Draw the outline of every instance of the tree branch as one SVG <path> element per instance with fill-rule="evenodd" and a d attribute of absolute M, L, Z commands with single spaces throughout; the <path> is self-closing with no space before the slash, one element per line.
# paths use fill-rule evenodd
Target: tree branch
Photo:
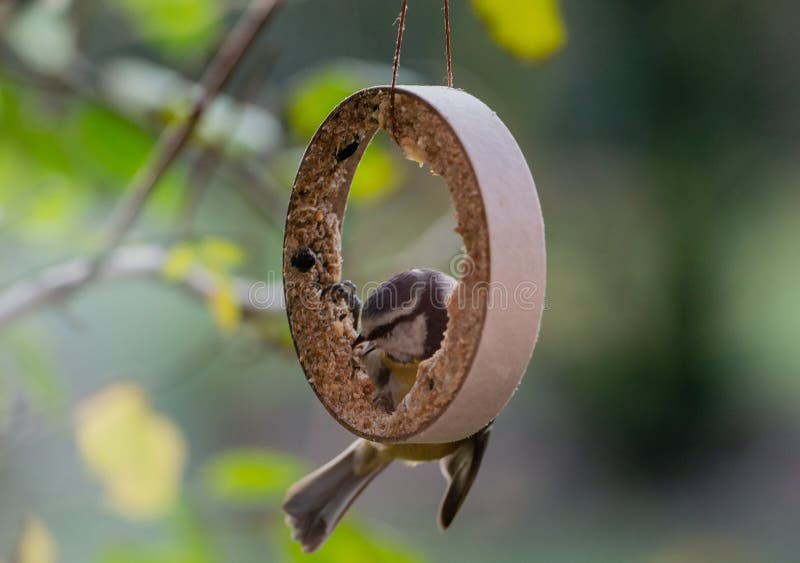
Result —
<path fill-rule="evenodd" d="M 235 27 L 225 39 L 205 72 L 201 82 L 203 86 L 186 119 L 179 125 L 164 132 L 147 161 L 130 183 L 122 200 L 113 214 L 98 255 L 94 260 L 75 259 L 50 268 L 32 279 L 19 282 L 0 292 L 0 329 L 20 317 L 43 306 L 61 301 L 95 278 L 106 279 L 139 275 L 159 275 L 168 251 L 159 247 L 137 246 L 117 249 L 165 172 L 183 150 L 207 107 L 228 82 L 261 31 L 281 4 L 283 0 L 253 0 Z M 185 286 L 196 294 L 207 297 L 213 289 L 208 272 L 193 272 L 184 282 Z M 264 309 L 252 304 L 249 293 L 252 283 L 240 280 L 236 284 L 237 297 L 244 313 L 262 313 Z"/>
<path fill-rule="evenodd" d="M 89 281 L 106 281 L 142 277 L 151 277 L 167 281 L 162 272 L 169 255 L 168 249 L 155 245 L 133 245 L 120 247 L 110 253 L 98 270 L 94 271 L 94 263 L 89 259 L 75 259 L 50 267 L 32 279 L 20 281 L 0 293 L 0 330 L 19 318 L 36 310 L 59 302 L 72 295 L 83 287 Z M 259 282 L 242 278 L 234 278 L 234 290 L 237 302 L 245 317 L 272 313 L 283 310 L 282 290 L 279 282 Z M 198 297 L 207 298 L 213 294 L 214 286 L 211 274 L 202 268 L 195 268 L 178 284 Z"/>
<path fill-rule="evenodd" d="M 157 144 L 150 158 L 133 180 L 126 191 L 126 195 L 114 213 L 101 249 L 101 258 L 119 244 L 135 221 L 144 205 L 164 173 L 180 153 L 185 146 L 205 110 L 213 99 L 226 84 L 263 27 L 267 24 L 282 0 L 253 0 L 239 22 L 223 43 L 207 69 L 202 80 L 203 88 L 186 119 L 175 129 L 166 131 Z"/>

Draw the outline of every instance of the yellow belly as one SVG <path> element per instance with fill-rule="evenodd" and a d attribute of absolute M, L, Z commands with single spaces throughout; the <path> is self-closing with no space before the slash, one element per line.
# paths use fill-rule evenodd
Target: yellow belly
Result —
<path fill-rule="evenodd" d="M 416 462 L 433 461 L 452 454 L 459 446 L 461 442 L 451 442 L 453 443 L 433 444 L 376 444 L 383 454 L 389 457 L 412 462 Z"/>
<path fill-rule="evenodd" d="M 452 454 L 459 446 L 460 442 L 437 444 L 373 444 L 380 450 L 380 455 L 388 458 L 404 460 L 410 462 L 421 462 L 437 460 Z M 395 384 L 397 393 L 393 389 L 393 398 L 396 405 L 415 383 L 420 362 L 418 361 L 406 363 L 396 362 L 384 353 L 382 357 L 382 362 L 390 371 Z"/>
<path fill-rule="evenodd" d="M 381 358 L 383 364 L 391 373 L 388 389 L 391 394 L 392 403 L 396 407 L 408 393 L 411 389 L 416 381 L 417 373 L 420 361 L 404 363 L 394 361 L 383 352 Z"/>
<path fill-rule="evenodd" d="M 397 362 L 391 359 L 387 354 L 383 353 L 382 356 L 382 362 L 390 371 L 394 377 L 410 388 L 415 383 L 420 362 L 416 361 L 408 363 Z"/>

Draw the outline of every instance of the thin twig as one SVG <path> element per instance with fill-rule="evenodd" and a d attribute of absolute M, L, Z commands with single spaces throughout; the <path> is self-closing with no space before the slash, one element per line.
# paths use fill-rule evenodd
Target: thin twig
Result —
<path fill-rule="evenodd" d="M 271 182 L 262 172 L 244 164 L 224 170 L 231 179 L 228 183 L 250 204 L 251 210 L 255 212 L 272 228 L 279 232 L 283 230 L 285 203 L 277 194 L 276 189 L 270 188 Z"/>
<path fill-rule="evenodd" d="M 0 292 L 0 330 L 20 318 L 35 311 L 60 302 L 83 288 L 89 280 L 102 281 L 140 277 L 151 277 L 165 280 L 162 273 L 169 256 L 169 250 L 158 245 L 132 245 L 119 247 L 110 253 L 97 272 L 93 270 L 93 262 L 88 259 L 75 259 L 50 267 L 33 278 L 21 281 Z M 281 290 L 277 284 L 262 283 L 242 278 L 234 278 L 234 291 L 237 303 L 245 316 L 264 314 L 282 310 Z M 181 282 L 181 286 L 199 297 L 207 298 L 215 292 L 211 273 L 202 269 L 193 269 Z"/>
<path fill-rule="evenodd" d="M 189 236 L 192 230 L 192 223 L 214 175 L 215 170 L 221 160 L 220 154 L 215 147 L 209 146 L 202 150 L 193 161 L 181 204 L 178 209 L 177 222 L 179 230 Z"/>
<path fill-rule="evenodd" d="M 184 193 L 184 197 L 178 213 L 178 222 L 182 231 L 190 234 L 193 219 L 197 211 L 217 168 L 222 161 L 222 151 L 225 147 L 208 146 L 195 158 Z M 243 107 L 254 100 L 263 85 L 268 79 L 278 59 L 277 52 L 269 51 L 250 74 L 248 78 L 235 86 L 242 91 L 238 101 Z M 230 130 L 236 132 L 243 120 L 244 110 L 236 116 L 235 121 L 230 124 Z"/>
<path fill-rule="evenodd" d="M 452 56 L 451 51 L 451 32 L 450 23 L 449 0 L 444 0 L 444 11 L 445 27 L 446 49 L 447 73 L 447 79 L 448 87 L 453 88 Z"/>
<path fill-rule="evenodd" d="M 205 110 L 213 99 L 226 84 L 263 27 L 267 24 L 282 0 L 253 0 L 248 9 L 234 29 L 222 44 L 219 50 L 209 65 L 202 80 L 203 88 L 186 119 L 176 129 L 166 131 L 157 144 L 150 158 L 130 184 L 123 199 L 114 213 L 101 248 L 101 258 L 119 244 L 135 221 L 160 179 L 185 146 Z"/>
<path fill-rule="evenodd" d="M 408 6 L 407 0 L 403 0 L 399 18 L 399 23 L 393 67 L 391 90 L 391 99 L 390 103 L 392 120 L 395 125 L 395 101 L 396 85 L 399 68 L 400 58 L 406 17 Z"/>

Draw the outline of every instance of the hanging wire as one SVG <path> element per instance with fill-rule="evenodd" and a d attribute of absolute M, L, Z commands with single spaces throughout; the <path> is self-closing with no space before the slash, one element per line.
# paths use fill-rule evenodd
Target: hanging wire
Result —
<path fill-rule="evenodd" d="M 449 0 L 444 0 L 444 11 L 445 27 L 446 49 L 447 73 L 447 85 L 452 89 L 453 85 L 452 58 L 451 49 L 451 37 L 450 18 L 449 7 L 450 3 Z"/>
<path fill-rule="evenodd" d="M 393 68 L 391 91 L 391 112 L 393 123 L 395 120 L 395 102 L 396 84 L 399 67 L 402 43 L 405 25 L 406 14 L 408 8 L 408 4 L 407 0 L 403 0 L 399 18 L 399 23 Z"/>

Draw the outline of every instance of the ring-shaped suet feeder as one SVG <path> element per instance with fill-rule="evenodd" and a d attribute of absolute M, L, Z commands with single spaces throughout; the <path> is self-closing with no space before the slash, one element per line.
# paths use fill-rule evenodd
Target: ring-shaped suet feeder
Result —
<path fill-rule="evenodd" d="M 533 177 L 517 142 L 496 114 L 482 102 L 464 91 L 438 86 L 405 86 L 396 88 L 394 110 L 390 87 L 373 87 L 356 93 L 337 106 L 314 135 L 303 157 L 291 194 L 287 215 L 283 255 L 284 288 L 289 325 L 297 354 L 307 379 L 323 405 L 337 421 L 354 434 L 377 442 L 439 443 L 459 440 L 481 429 L 497 416 L 519 385 L 533 352 L 543 312 L 545 283 L 545 246 L 543 220 Z M 342 279 L 341 232 L 351 181 L 365 149 L 379 128 L 386 129 L 410 159 L 426 164 L 446 181 L 460 234 L 468 259 L 462 261 L 459 282 L 448 307 L 449 321 L 444 340 L 436 354 L 420 365 L 415 386 L 391 413 L 373 402 L 374 387 L 353 351 L 356 324 L 345 300 L 334 300 L 321 289 Z"/>

